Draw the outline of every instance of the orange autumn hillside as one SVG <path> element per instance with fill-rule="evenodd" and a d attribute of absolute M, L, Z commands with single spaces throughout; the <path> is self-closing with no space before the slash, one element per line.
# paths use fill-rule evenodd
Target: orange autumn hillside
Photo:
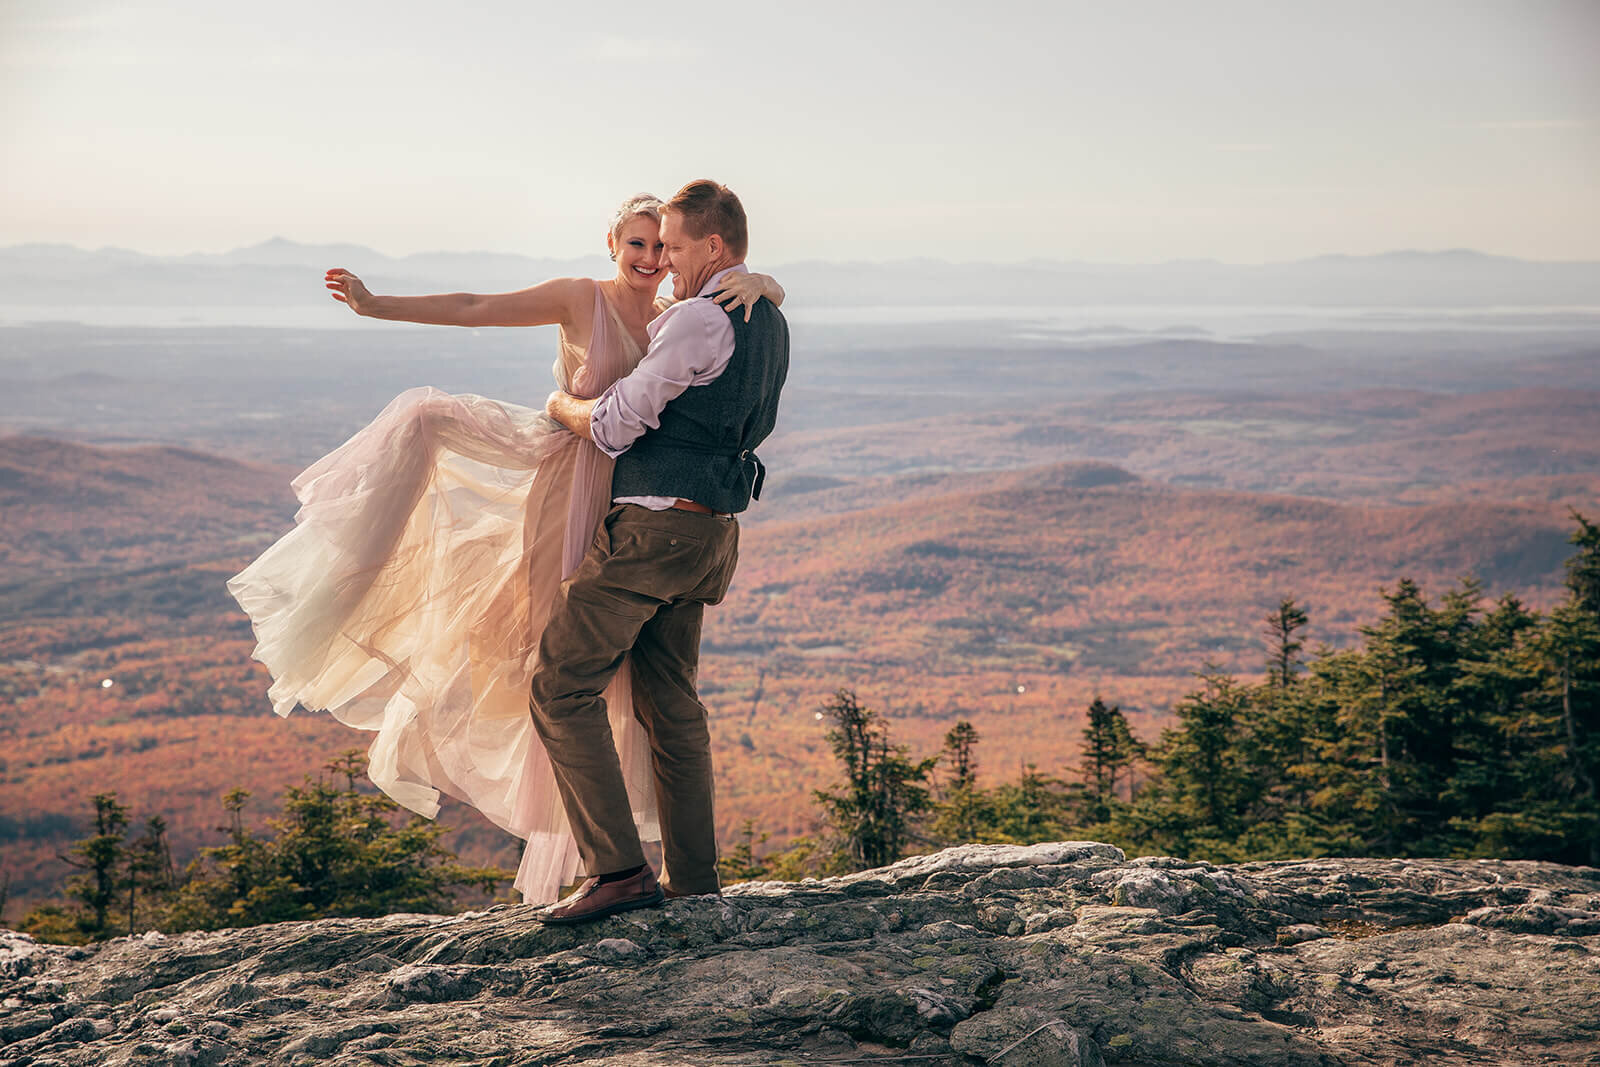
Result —
<path fill-rule="evenodd" d="M 1259 619 L 1280 595 L 1295 595 L 1312 610 L 1311 639 L 1342 642 L 1377 609 L 1377 589 L 1406 573 L 1436 590 L 1467 572 L 1538 603 L 1554 595 L 1566 549 L 1565 502 L 1380 506 L 1172 486 L 1102 464 L 1067 463 L 986 476 L 925 479 L 916 493 L 831 514 L 753 522 L 745 532 L 741 573 L 728 601 L 710 615 L 702 675 L 716 739 L 721 829 L 727 840 L 746 817 L 779 840 L 811 828 L 810 792 L 833 773 L 814 711 L 826 693 L 847 684 L 893 719 L 896 739 L 925 754 L 959 714 L 979 726 L 981 775 L 1006 779 L 1024 759 L 1059 773 L 1075 756 L 1084 707 L 1097 692 L 1122 705 L 1148 738 L 1206 660 L 1249 673 L 1259 667 Z M 30 508 L 7 507 L 7 526 L 41 563 L 17 567 L 0 594 L 0 838 L 16 907 L 46 891 L 68 873 L 54 855 L 78 834 L 92 793 L 113 789 L 137 814 L 166 814 L 180 856 L 216 838 L 222 792 L 238 786 L 255 791 L 257 815 L 287 786 L 361 738 L 319 715 L 271 716 L 246 624 L 221 588 L 263 538 L 287 525 L 287 474 L 170 450 L 98 449 L 0 438 L 4 467 L 28 479 Z M 471 860 L 514 864 L 517 846 L 472 813 L 447 807 L 453 845 Z M 66 503 L 86 486 L 98 491 L 97 506 L 129 529 L 126 543 L 105 536 L 106 524 L 77 524 Z M 213 494 L 224 503 L 198 524 L 193 510 Z"/>

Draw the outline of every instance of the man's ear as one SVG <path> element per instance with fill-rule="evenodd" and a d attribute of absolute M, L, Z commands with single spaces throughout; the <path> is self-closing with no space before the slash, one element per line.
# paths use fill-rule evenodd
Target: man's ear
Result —
<path fill-rule="evenodd" d="M 714 232 L 708 235 L 708 244 L 709 258 L 714 261 L 721 258 L 724 250 L 724 244 L 721 235 Z"/>

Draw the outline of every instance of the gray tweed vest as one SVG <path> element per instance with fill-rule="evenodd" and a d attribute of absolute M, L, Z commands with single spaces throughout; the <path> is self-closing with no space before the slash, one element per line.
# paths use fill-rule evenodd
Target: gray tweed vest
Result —
<path fill-rule="evenodd" d="M 659 428 L 645 432 L 615 462 L 611 496 L 663 496 L 694 500 L 718 512 L 737 513 L 747 509 L 752 498 L 758 499 L 766 470 L 753 450 L 772 433 L 789 360 L 789 333 L 785 319 L 774 305 L 764 298 L 753 306 L 750 323 L 744 321 L 742 308 L 728 313 L 734 336 L 734 351 L 724 371 L 713 382 L 690 387 L 662 409 Z"/>

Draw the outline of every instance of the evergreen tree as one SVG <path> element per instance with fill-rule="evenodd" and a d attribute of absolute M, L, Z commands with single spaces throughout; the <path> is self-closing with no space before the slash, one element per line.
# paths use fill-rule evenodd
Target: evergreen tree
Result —
<path fill-rule="evenodd" d="M 1528 611 L 1516 597 L 1503 596 L 1477 623 L 1468 641 L 1462 642 L 1452 688 L 1457 709 L 1454 768 L 1440 796 L 1440 814 L 1451 828 L 1455 851 L 1483 852 L 1487 835 L 1501 840 L 1489 850 L 1503 856 L 1509 844 L 1502 821 L 1489 819 L 1498 808 L 1527 792 L 1530 701 L 1539 688 L 1539 669 L 1531 650 L 1544 623 L 1537 614 Z"/>
<path fill-rule="evenodd" d="M 1118 780 L 1125 777 L 1129 785 L 1129 800 L 1133 799 L 1132 770 L 1134 763 L 1146 756 L 1146 746 L 1133 735 L 1125 717 L 1117 705 L 1107 706 L 1097 694 L 1088 709 L 1079 774 L 1082 784 L 1084 802 L 1078 820 L 1090 824 L 1105 824 L 1111 819 L 1113 809 L 1120 799 L 1117 790 Z"/>
<path fill-rule="evenodd" d="M 94 822 L 91 833 L 71 846 L 59 859 L 84 873 L 69 878 L 65 888 L 68 904 L 47 904 L 34 908 L 21 919 L 18 929 L 44 941 L 77 944 L 106 939 L 124 931 L 113 917 L 125 885 L 126 837 L 128 822 L 128 809 L 116 801 L 114 792 L 94 795 Z"/>
<path fill-rule="evenodd" d="M 961 720 L 946 734 L 939 761 L 946 769 L 940 788 L 940 800 L 933 807 L 934 816 L 929 826 L 935 838 L 945 844 L 959 844 L 983 840 L 991 828 L 993 815 L 989 796 L 977 786 L 977 763 L 976 748 L 979 738 L 977 731 L 968 721 Z"/>
<path fill-rule="evenodd" d="M 945 735 L 943 755 L 949 769 L 949 784 L 952 789 L 970 788 L 975 784 L 977 767 L 976 748 L 979 736 L 975 728 L 967 720 L 961 720 Z"/>
<path fill-rule="evenodd" d="M 1567 561 L 1566 568 L 1566 583 L 1579 608 L 1595 618 L 1600 619 L 1600 528 L 1574 509 L 1570 512 L 1579 528 L 1570 536 L 1570 541 L 1579 551 Z"/>
<path fill-rule="evenodd" d="M 860 704 L 853 692 L 841 688 L 822 710 L 832 726 L 826 736 L 844 771 L 845 782 L 834 791 L 817 791 L 813 793 L 849 862 L 859 870 L 885 865 L 901 858 L 911 838 L 915 822 L 932 805 L 926 783 L 937 757 L 914 762 L 901 746 L 890 745 L 887 728 L 876 713 Z"/>
<path fill-rule="evenodd" d="M 800 881 L 807 877 L 828 876 L 848 873 L 849 867 L 845 853 L 828 850 L 814 837 L 808 835 L 793 839 L 787 848 L 781 852 L 763 857 L 760 862 L 765 866 L 764 878 L 781 881 Z"/>
<path fill-rule="evenodd" d="M 172 923 L 176 929 L 211 928 L 338 916 L 375 916 L 405 911 L 442 912 L 461 888 L 476 888 L 488 895 L 509 873 L 495 868 L 464 868 L 438 841 L 445 828 L 415 816 L 396 826 L 397 805 L 385 796 L 362 793 L 355 783 L 365 763 L 359 753 L 348 752 L 325 768 L 347 779 L 344 788 L 308 777 L 304 785 L 287 790 L 280 816 L 268 821 L 276 836 L 261 838 L 246 828 L 241 813 L 249 794 L 235 789 L 223 801 L 230 816 L 228 843 L 202 850 L 172 908 Z"/>
<path fill-rule="evenodd" d="M 1267 666 L 1267 677 L 1270 685 L 1285 689 L 1292 685 L 1299 668 L 1299 656 L 1304 646 L 1297 633 L 1308 623 L 1308 615 L 1293 599 L 1287 597 L 1282 599 L 1274 613 L 1268 616 L 1266 629 L 1269 651 Z"/>
<path fill-rule="evenodd" d="M 756 856 L 756 848 L 767 841 L 770 835 L 764 832 L 757 838 L 753 819 L 745 819 L 741 827 L 739 837 L 734 846 L 719 857 L 717 866 L 721 877 L 729 882 L 740 882 L 762 880 L 769 877 L 768 863 Z"/>
<path fill-rule="evenodd" d="M 1178 725 L 1166 729 L 1152 755 L 1156 777 L 1124 820 L 1130 834 L 1171 855 L 1227 861 L 1237 857 L 1237 839 L 1244 828 L 1244 815 L 1258 795 L 1259 784 L 1244 760 L 1244 732 L 1248 723 L 1248 689 L 1210 665 L 1200 676 L 1202 688 L 1187 695 L 1174 709 Z"/>
<path fill-rule="evenodd" d="M 1533 743 L 1526 759 L 1528 788 L 1520 810 L 1522 830 L 1542 840 L 1538 858 L 1600 866 L 1600 805 L 1597 801 L 1597 782 L 1600 778 L 1600 620 L 1584 606 L 1576 593 L 1556 608 L 1531 648 L 1542 668 L 1539 689 L 1531 696 L 1522 726 Z"/>
<path fill-rule="evenodd" d="M 1269 683 L 1248 689 L 1246 705 L 1247 725 L 1242 735 L 1239 764 L 1253 781 L 1234 853 L 1241 858 L 1283 859 L 1359 852 L 1350 824 L 1342 824 L 1321 802 L 1326 798 L 1319 790 L 1320 754 L 1335 744 L 1337 709 L 1308 683 L 1309 675 L 1287 689 Z"/>
<path fill-rule="evenodd" d="M 1286 836 L 1309 845 L 1311 795 L 1314 787 L 1313 765 L 1317 754 L 1334 733 L 1333 716 L 1314 685 L 1296 684 L 1305 675 L 1300 655 L 1305 645 L 1299 634 L 1308 623 L 1309 615 L 1287 596 L 1265 620 L 1267 653 L 1265 685 L 1252 690 L 1248 729 L 1250 751 L 1244 759 L 1261 775 L 1261 820 L 1285 824 Z M 1290 823 L 1298 829 L 1286 832 Z"/>
<path fill-rule="evenodd" d="M 68 882 L 68 896 L 81 904 L 86 911 L 79 919 L 79 928 L 92 940 L 100 940 L 115 935 L 110 915 L 122 887 L 128 812 L 125 806 L 117 802 L 114 792 L 94 795 L 95 817 L 94 833 L 73 845 L 63 860 L 86 872 Z"/>
<path fill-rule="evenodd" d="M 1364 653 L 1356 649 L 1323 652 L 1308 663 L 1306 675 L 1290 691 L 1270 690 L 1261 704 L 1267 723 L 1261 733 L 1264 760 L 1276 752 L 1285 769 L 1282 783 L 1285 800 L 1282 817 L 1287 851 L 1282 855 L 1367 855 L 1371 821 L 1383 802 L 1375 734 L 1369 727 L 1374 715 L 1361 700 L 1370 677 Z M 1288 846 L 1290 839 L 1305 842 L 1298 851 Z"/>
<path fill-rule="evenodd" d="M 1026 844 L 1069 838 L 1070 817 L 1069 811 L 1074 799 L 1061 780 L 1039 772 L 1033 763 L 1023 765 L 1017 781 L 999 786 L 993 793 L 992 805 L 995 836 L 1003 843 Z"/>
<path fill-rule="evenodd" d="M 1160 757 L 1165 779 L 1194 813 L 1197 827 L 1211 828 L 1224 835 L 1234 832 L 1243 797 L 1251 790 L 1241 774 L 1238 740 L 1244 724 L 1245 692 L 1236 680 L 1211 668 L 1201 676 L 1204 689 L 1190 694 L 1175 710 L 1180 727 L 1164 737 Z"/>
<path fill-rule="evenodd" d="M 160 903 L 175 889 L 175 875 L 170 849 L 166 837 L 166 821 L 160 815 L 147 818 L 144 832 L 129 845 L 126 851 L 127 927 L 129 933 L 137 932 L 137 901 L 141 892 L 145 895 L 147 911 L 157 911 Z"/>
<path fill-rule="evenodd" d="M 1415 582 L 1403 578 L 1392 592 L 1383 592 L 1390 611 L 1375 625 L 1361 629 L 1365 639 L 1358 690 L 1351 694 L 1347 758 L 1358 779 L 1354 786 L 1365 795 L 1358 805 L 1372 815 L 1365 832 L 1370 849 L 1386 855 L 1448 855 L 1460 841 L 1448 829 L 1448 814 L 1440 803 L 1456 771 L 1460 690 L 1457 686 L 1464 654 L 1469 653 L 1478 593 L 1476 582 L 1465 582 L 1434 611 Z M 1361 763 L 1369 764 L 1372 773 L 1363 775 Z"/>

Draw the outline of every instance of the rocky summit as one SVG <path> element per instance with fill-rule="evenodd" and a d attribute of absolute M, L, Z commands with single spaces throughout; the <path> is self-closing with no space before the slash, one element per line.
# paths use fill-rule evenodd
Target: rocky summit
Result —
<path fill-rule="evenodd" d="M 577 928 L 542 927 L 531 908 L 509 906 L 453 916 L 399 915 L 367 920 L 330 920 L 171 936 L 152 933 L 85 948 L 60 948 L 0 931 L 0 1064 L 243 1064 L 247 1063 L 732 1065 L 900 1063 L 934 1065 L 1516 1064 L 1600 1062 L 1600 870 L 1530 862 L 1330 859 L 1217 866 L 1165 858 L 1128 859 L 1111 845 L 1071 842 L 1026 846 L 964 846 L 842 878 L 734 885 L 720 898 L 687 898 Z"/>

